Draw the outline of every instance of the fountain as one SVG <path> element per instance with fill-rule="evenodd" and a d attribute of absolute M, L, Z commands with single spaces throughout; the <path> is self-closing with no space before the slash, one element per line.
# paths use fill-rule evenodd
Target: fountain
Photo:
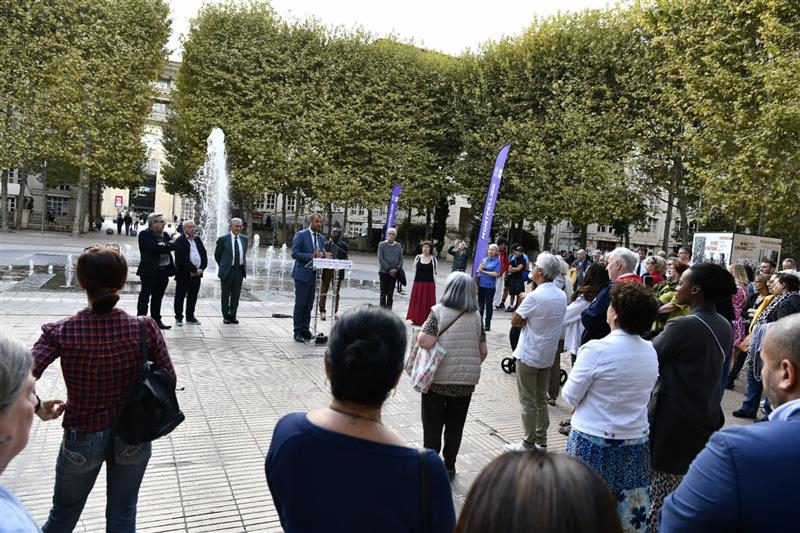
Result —
<path fill-rule="evenodd" d="M 65 264 L 65 271 L 68 272 L 72 272 L 74 268 L 73 265 L 73 257 L 70 253 L 67 257 L 67 260 Z"/>
<path fill-rule="evenodd" d="M 53 265 L 51 264 L 50 266 L 49 264 L 47 270 L 48 274 L 53 274 Z"/>
<path fill-rule="evenodd" d="M 282 278 L 285 273 L 287 266 L 288 260 L 287 248 L 287 244 L 283 243 L 280 249 L 279 256 L 279 267 L 280 275 Z"/>
<path fill-rule="evenodd" d="M 257 277 L 258 272 L 257 265 L 259 249 L 260 241 L 260 236 L 256 233 L 253 237 L 253 242 L 252 247 L 253 251 L 252 258 L 252 264 L 253 276 Z"/>
<path fill-rule="evenodd" d="M 33 260 L 29 260 L 29 275 L 32 275 L 34 272 L 34 262 Z"/>
<path fill-rule="evenodd" d="M 124 245 L 124 250 L 123 255 L 129 263 L 132 259 L 132 249 L 131 245 L 127 244 Z"/>
<path fill-rule="evenodd" d="M 200 214 L 198 222 L 198 230 L 207 250 L 211 264 L 217 237 L 227 232 L 230 215 L 229 204 L 229 183 L 226 164 L 225 139 L 223 131 L 215 127 L 207 139 L 207 151 L 204 165 L 198 172 L 193 182 L 194 188 L 198 191 L 200 204 Z M 217 269 L 214 265 L 212 272 Z"/>
<path fill-rule="evenodd" d="M 9 264 L 7 269 L 8 271 L 12 271 L 13 269 L 12 265 L 10 264 Z"/>
<path fill-rule="evenodd" d="M 271 276 L 272 262 L 274 258 L 275 254 L 275 250 L 274 246 L 270 245 L 267 249 L 266 254 L 266 274 L 268 278 Z"/>

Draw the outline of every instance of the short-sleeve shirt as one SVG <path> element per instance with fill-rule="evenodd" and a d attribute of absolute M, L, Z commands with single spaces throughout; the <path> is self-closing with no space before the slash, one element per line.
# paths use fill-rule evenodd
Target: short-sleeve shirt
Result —
<path fill-rule="evenodd" d="M 368 441 L 328 430 L 312 424 L 304 413 L 293 413 L 283 417 L 276 425 L 265 464 L 267 482 L 284 530 L 288 532 L 345 531 L 416 532 L 422 531 L 420 457 L 417 449 Z M 428 489 L 428 532 L 451 532 L 456 524 L 450 486 L 444 466 L 438 455 L 428 450 L 426 457 Z"/>
<path fill-rule="evenodd" d="M 491 258 L 488 257 L 485 259 L 484 270 L 500 273 L 501 271 L 501 262 L 499 257 L 497 256 Z M 485 288 L 496 288 L 496 278 L 484 274 L 480 274 L 479 282 L 479 286 Z"/>
<path fill-rule="evenodd" d="M 519 341 L 514 353 L 515 357 L 527 366 L 535 368 L 546 368 L 552 366 L 563 326 L 563 322 L 567 305 L 567 297 L 563 290 L 558 289 L 551 281 L 541 284 L 525 298 L 515 312 L 527 321 L 522 328 Z"/>

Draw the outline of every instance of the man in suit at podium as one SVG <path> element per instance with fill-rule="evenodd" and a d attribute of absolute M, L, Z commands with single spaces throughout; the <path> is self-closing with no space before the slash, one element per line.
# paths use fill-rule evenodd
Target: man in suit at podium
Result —
<path fill-rule="evenodd" d="M 295 285 L 295 298 L 293 318 L 294 341 L 303 342 L 313 339 L 310 330 L 310 318 L 314 302 L 316 279 L 316 272 L 312 267 L 311 263 L 314 258 L 332 257 L 330 253 L 325 251 L 326 240 L 321 233 L 323 225 L 323 215 L 315 212 L 308 216 L 308 227 L 296 233 L 292 243 L 292 257 L 295 261 L 292 274 Z"/>
<path fill-rule="evenodd" d="M 218 267 L 218 276 L 221 281 L 221 305 L 224 324 L 238 324 L 237 313 L 241 289 L 243 280 L 246 276 L 246 257 L 248 242 L 247 237 L 241 234 L 243 223 L 240 218 L 231 218 L 230 223 L 230 233 L 220 236 L 217 240 L 214 254 Z"/>

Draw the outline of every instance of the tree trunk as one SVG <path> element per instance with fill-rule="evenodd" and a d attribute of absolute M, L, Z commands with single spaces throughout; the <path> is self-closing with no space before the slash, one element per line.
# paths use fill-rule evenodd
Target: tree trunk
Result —
<path fill-rule="evenodd" d="M 43 233 L 47 222 L 47 210 L 46 199 L 48 171 L 47 161 L 44 161 L 43 171 L 42 178 L 42 202 L 40 232 Z"/>
<path fill-rule="evenodd" d="M 662 242 L 662 249 L 666 251 L 670 250 L 669 246 L 671 233 L 673 209 L 673 205 L 675 193 L 676 181 L 676 177 L 673 171 L 670 181 L 670 186 L 668 192 L 667 206 L 665 216 L 665 224 Z"/>
<path fill-rule="evenodd" d="M 15 214 L 15 227 L 18 231 L 22 229 L 22 219 L 23 211 L 25 208 L 25 189 L 27 185 L 28 175 L 28 164 L 22 164 L 19 170 L 18 178 L 19 186 L 19 192 L 17 198 L 17 202 Z"/>
<path fill-rule="evenodd" d="M 95 193 L 94 180 L 90 179 L 88 186 L 87 199 L 87 211 L 89 215 L 90 226 L 90 232 L 93 229 L 92 222 L 95 218 L 94 209 L 94 199 Z"/>
<path fill-rule="evenodd" d="M 431 240 L 431 214 L 432 216 L 431 210 L 428 206 L 426 209 L 426 219 L 425 236 L 424 240 L 429 241 Z"/>
<path fill-rule="evenodd" d="M 287 237 L 288 235 L 286 218 L 287 206 L 287 198 L 285 192 L 282 192 L 281 195 L 282 200 L 281 213 L 281 243 L 287 243 Z"/>
<path fill-rule="evenodd" d="M 98 217 L 102 216 L 101 210 L 102 206 L 102 202 L 103 186 L 99 186 L 96 192 L 95 205 L 95 211 Z"/>
<path fill-rule="evenodd" d="M 544 236 L 543 251 L 550 252 L 552 234 L 553 226 L 552 221 L 549 217 L 546 221 Z"/>
<path fill-rule="evenodd" d="M 767 206 L 761 205 L 758 209 L 758 225 L 756 233 L 758 235 L 764 235 L 765 229 L 765 223 Z"/>
<path fill-rule="evenodd" d="M 626 248 L 630 248 L 630 224 L 626 223 L 624 227 L 624 245 Z"/>
<path fill-rule="evenodd" d="M 347 227 L 349 219 L 349 206 L 347 203 L 344 207 L 344 212 L 342 228 L 343 233 L 345 236 L 348 235 L 348 231 Z"/>
<path fill-rule="evenodd" d="M 404 223 L 404 243 L 403 247 L 404 251 L 407 250 L 410 242 L 410 237 L 411 221 L 413 209 L 409 207 L 407 217 Z"/>
<path fill-rule="evenodd" d="M 12 169 L 4 169 L 2 172 L 2 180 L 0 198 L 1 198 L 2 206 L 0 206 L 0 229 L 4 232 L 8 232 L 8 182 L 11 170 Z"/>
<path fill-rule="evenodd" d="M 369 207 L 367 217 L 368 221 L 367 222 L 367 251 L 372 251 L 373 249 L 372 240 L 373 242 L 373 209 Z"/>
<path fill-rule="evenodd" d="M 447 219 L 449 212 L 449 202 L 447 196 L 442 196 L 439 200 L 435 208 L 432 235 L 437 252 L 437 257 L 441 257 L 442 250 L 444 246 L 447 227 Z"/>
<path fill-rule="evenodd" d="M 326 207 L 327 207 L 328 215 L 328 222 L 327 224 L 328 234 L 329 238 L 332 230 L 333 220 L 333 207 L 331 203 L 328 203 Z"/>
<path fill-rule="evenodd" d="M 85 210 L 84 193 L 86 187 L 87 177 L 87 172 L 85 163 L 82 163 L 80 167 L 76 193 L 76 200 L 75 211 L 73 221 L 72 236 L 77 238 L 80 234 L 82 229 L 83 211 Z"/>
<path fill-rule="evenodd" d="M 678 199 L 678 209 L 681 221 L 681 245 L 685 247 L 689 247 L 689 234 L 688 211 L 686 193 L 683 187 L 683 168 L 682 163 L 679 159 L 675 161 L 680 172 L 676 172 L 676 192 Z"/>
<path fill-rule="evenodd" d="M 299 213 L 301 209 L 300 194 L 299 190 L 295 190 L 295 207 L 293 221 L 293 225 L 291 234 L 294 235 L 298 228 Z"/>
<path fill-rule="evenodd" d="M 587 246 L 588 234 L 588 224 L 583 224 L 580 228 L 579 247 L 586 250 Z"/>

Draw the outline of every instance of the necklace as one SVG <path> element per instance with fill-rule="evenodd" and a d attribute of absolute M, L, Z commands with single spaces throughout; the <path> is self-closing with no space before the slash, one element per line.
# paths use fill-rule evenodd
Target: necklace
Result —
<path fill-rule="evenodd" d="M 382 426 L 383 424 L 380 417 L 375 418 L 357 414 L 337 408 L 329 404 L 329 409 L 333 411 L 341 414 L 350 417 L 350 424 L 355 425 L 358 419 L 362 419 L 368 421 L 376 423 Z"/>

